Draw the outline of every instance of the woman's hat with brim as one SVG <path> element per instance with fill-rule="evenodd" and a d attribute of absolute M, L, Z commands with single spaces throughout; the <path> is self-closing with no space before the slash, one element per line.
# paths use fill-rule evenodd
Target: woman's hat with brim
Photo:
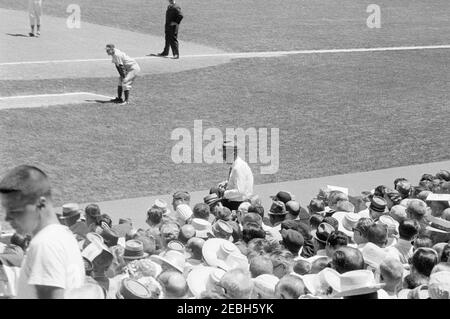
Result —
<path fill-rule="evenodd" d="M 377 291 L 386 285 L 383 283 L 377 283 L 374 276 L 373 272 L 369 270 L 356 270 L 347 272 L 343 274 L 339 274 L 336 270 L 330 268 L 329 270 L 324 273 L 324 279 L 327 284 L 332 287 L 335 292 L 334 297 L 341 297 L 361 295 L 372 293 Z"/>
<path fill-rule="evenodd" d="M 353 228 L 355 228 L 358 222 L 358 221 L 361 217 L 361 215 L 357 213 L 345 212 L 337 212 L 332 215 L 333 219 L 334 217 L 339 223 L 338 230 L 341 231 L 351 238 L 353 238 L 354 232 L 353 233 Z"/>
<path fill-rule="evenodd" d="M 236 266 L 238 267 L 244 265 L 244 260 L 241 255 L 242 255 L 238 247 L 231 242 L 227 240 L 219 238 L 211 238 L 205 242 L 202 248 L 202 254 L 205 261 L 209 266 L 218 267 L 223 269 L 227 271 Z M 243 257 L 247 259 L 244 255 Z"/>
<path fill-rule="evenodd" d="M 124 260 L 135 260 L 139 259 L 146 258 L 148 257 L 148 253 L 144 252 L 144 247 L 142 242 L 137 240 L 130 240 L 125 243 L 125 247 L 123 255 Z"/>
<path fill-rule="evenodd" d="M 154 255 L 150 256 L 150 260 L 154 261 L 162 266 L 167 265 L 173 268 L 181 273 L 184 273 L 185 261 L 185 257 L 183 253 L 179 251 L 173 250 L 168 250 L 159 255 Z"/>
<path fill-rule="evenodd" d="M 368 265 L 376 269 L 379 267 L 379 266 L 388 255 L 387 251 L 373 243 L 369 242 L 364 245 L 364 246 L 361 251 L 362 254 L 364 259 L 364 262 Z"/>
<path fill-rule="evenodd" d="M 220 281 L 221 277 L 225 274 L 224 270 L 214 267 L 200 265 L 193 268 L 189 273 L 187 277 L 187 282 L 190 292 L 198 299 L 202 293 L 214 287 L 216 283 Z"/>

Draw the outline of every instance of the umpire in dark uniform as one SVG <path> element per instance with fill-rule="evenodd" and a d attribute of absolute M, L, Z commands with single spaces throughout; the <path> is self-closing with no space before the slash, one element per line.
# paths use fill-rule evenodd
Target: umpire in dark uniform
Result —
<path fill-rule="evenodd" d="M 169 46 L 171 47 L 174 59 L 178 59 L 179 55 L 178 40 L 177 40 L 179 25 L 183 17 L 180 6 L 174 2 L 176 0 L 169 0 L 169 5 L 166 11 L 165 34 L 165 46 L 163 52 L 159 53 L 158 56 L 168 56 L 169 52 Z"/>

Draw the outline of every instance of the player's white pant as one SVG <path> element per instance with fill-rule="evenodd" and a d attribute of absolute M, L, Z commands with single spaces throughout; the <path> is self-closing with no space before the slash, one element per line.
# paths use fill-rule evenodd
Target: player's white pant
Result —
<path fill-rule="evenodd" d="M 29 7 L 28 7 L 30 23 L 31 26 L 38 25 L 40 25 L 41 20 L 42 8 L 42 0 L 29 0 Z"/>
<path fill-rule="evenodd" d="M 139 73 L 140 72 L 140 68 L 138 65 L 137 67 L 128 71 L 124 79 L 123 79 L 119 77 L 119 84 L 118 84 L 120 87 L 121 85 L 124 90 L 130 90 L 135 79 Z"/>

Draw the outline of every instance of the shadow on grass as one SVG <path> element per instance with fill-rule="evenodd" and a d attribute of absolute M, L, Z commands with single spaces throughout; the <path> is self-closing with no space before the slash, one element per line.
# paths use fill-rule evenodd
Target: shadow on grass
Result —
<path fill-rule="evenodd" d="M 29 35 L 25 34 L 19 34 L 21 33 L 14 34 L 10 33 L 6 33 L 6 35 L 16 37 L 29 37 Z"/>
<path fill-rule="evenodd" d="M 116 104 L 116 103 L 110 100 L 102 100 L 92 99 L 88 99 L 84 101 L 89 102 L 93 102 L 101 104 Z"/>

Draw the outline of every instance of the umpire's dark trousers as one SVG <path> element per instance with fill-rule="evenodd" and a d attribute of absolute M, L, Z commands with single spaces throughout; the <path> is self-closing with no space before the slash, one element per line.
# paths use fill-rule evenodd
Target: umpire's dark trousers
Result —
<path fill-rule="evenodd" d="M 165 46 L 163 51 L 163 55 L 168 55 L 169 53 L 169 46 L 172 50 L 172 52 L 174 56 L 178 56 L 179 54 L 179 47 L 177 38 L 178 34 L 178 30 L 179 26 L 177 25 L 173 25 L 175 26 L 165 26 Z"/>

